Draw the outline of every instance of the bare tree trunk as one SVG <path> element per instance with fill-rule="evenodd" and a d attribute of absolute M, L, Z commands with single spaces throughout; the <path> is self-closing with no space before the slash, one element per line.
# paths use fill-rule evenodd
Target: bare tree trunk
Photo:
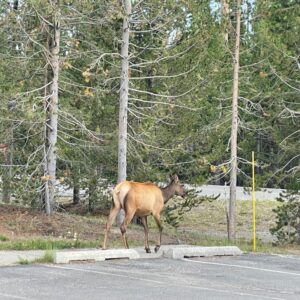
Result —
<path fill-rule="evenodd" d="M 236 228 L 236 219 L 235 221 L 236 213 L 236 195 L 237 173 L 237 142 L 238 120 L 238 95 L 239 73 L 239 59 L 240 37 L 240 20 L 241 14 L 240 10 L 241 4 L 241 0 L 237 0 L 236 5 L 236 36 L 234 53 L 233 82 L 232 108 L 232 120 L 231 143 L 231 161 L 230 184 L 230 193 L 229 210 L 229 214 L 228 239 L 231 241 L 235 240 Z"/>
<path fill-rule="evenodd" d="M 79 204 L 80 200 L 80 196 L 79 191 L 80 193 L 80 188 L 78 180 L 74 180 L 73 183 L 73 203 L 74 205 Z"/>
<path fill-rule="evenodd" d="M 6 146 L 4 149 L 5 163 L 5 165 L 2 179 L 3 181 L 3 190 L 2 201 L 7 204 L 10 203 L 11 197 L 11 186 L 12 174 L 13 154 L 13 127 L 9 127 L 7 131 L 7 136 L 8 134 Z"/>
<path fill-rule="evenodd" d="M 129 79 L 129 28 L 131 9 L 131 0 L 124 0 L 125 10 L 125 15 L 123 21 L 122 45 L 121 50 L 122 67 L 121 72 L 120 97 L 119 118 L 119 128 L 118 151 L 118 182 L 126 180 L 127 174 L 127 127 L 128 101 Z M 124 212 L 118 214 L 117 219 L 117 223 L 120 224 L 123 220 L 124 216 Z"/>
<path fill-rule="evenodd" d="M 89 192 L 88 200 L 88 208 L 89 212 L 93 212 L 94 211 L 97 198 L 97 186 L 98 180 L 97 182 L 98 175 L 97 168 L 95 168 L 91 170 L 92 172 L 90 175 L 89 183 L 88 188 L 88 194 Z"/>
<path fill-rule="evenodd" d="M 5 162 L 5 166 L 3 176 L 2 178 L 3 182 L 3 192 L 2 199 L 4 203 L 10 203 L 11 197 L 12 174 L 13 156 L 13 137 L 14 139 L 13 122 L 10 127 L 7 130 L 7 146 L 4 150 Z M 9 101 L 8 106 L 8 112 L 13 111 L 14 107 L 15 109 L 15 104 L 14 99 L 13 101 Z M 16 13 L 18 10 L 19 1 L 18 0 L 14 0 L 13 5 L 13 9 Z M 17 48 L 15 38 L 12 38 L 12 52 L 15 53 Z"/>
<path fill-rule="evenodd" d="M 228 0 L 221 0 L 221 6 L 222 24 L 222 28 L 224 39 L 227 44 L 228 41 L 229 23 L 229 7 Z"/>
<path fill-rule="evenodd" d="M 49 44 L 49 61 L 51 66 L 52 72 L 52 78 L 50 86 L 50 96 L 49 100 L 47 104 L 47 123 L 46 144 L 48 147 L 46 150 L 46 174 L 45 174 L 47 182 L 44 186 L 47 190 L 45 194 L 46 196 L 48 193 L 48 197 L 45 197 L 45 210 L 48 215 L 52 214 L 54 205 L 55 190 L 56 172 L 56 162 L 57 156 L 56 149 L 57 137 L 58 115 L 58 87 L 59 65 L 60 32 L 60 16 L 59 1 L 52 0 L 50 2 L 53 9 L 53 23 L 50 27 L 52 34 Z"/>
<path fill-rule="evenodd" d="M 44 176 L 45 179 L 43 183 L 41 197 L 41 208 L 45 208 L 45 212 L 46 211 L 46 207 L 49 207 L 50 200 L 49 199 L 49 191 L 47 177 L 46 177 L 48 173 L 47 166 L 47 151 L 49 148 L 48 136 L 49 118 L 48 120 L 49 101 L 48 97 L 49 89 L 48 85 L 49 81 L 48 62 L 45 67 L 44 80 L 44 101 L 45 121 L 44 128 L 43 132 L 44 146 L 43 160 L 44 162 L 42 166 L 43 170 L 42 169 Z M 47 41 L 48 51 L 49 49 L 50 37 L 48 36 Z"/>

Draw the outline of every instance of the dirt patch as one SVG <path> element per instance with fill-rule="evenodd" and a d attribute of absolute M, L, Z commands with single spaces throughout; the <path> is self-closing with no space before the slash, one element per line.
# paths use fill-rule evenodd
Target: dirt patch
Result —
<path fill-rule="evenodd" d="M 47 216 L 45 213 L 28 208 L 6 205 L 0 205 L 0 234 L 7 235 L 11 238 L 17 239 L 21 237 L 37 237 L 41 236 L 58 237 L 71 237 L 72 233 L 77 233 L 88 238 L 92 238 L 100 234 L 100 227 L 101 223 L 100 220 L 93 219 L 89 219 L 78 216 L 65 213 L 55 213 L 51 216 Z"/>
<path fill-rule="evenodd" d="M 86 208 L 79 205 L 64 207 L 64 212 L 56 212 L 52 215 L 48 216 L 43 212 L 32 209 L 9 205 L 0 205 L 0 235 L 7 238 L 11 241 L 22 240 L 30 238 L 34 239 L 43 238 L 66 239 L 78 239 L 84 241 L 98 240 L 102 243 L 106 220 L 106 216 L 99 215 L 99 211 L 93 215 L 86 215 Z M 140 226 L 130 225 L 128 232 L 128 238 L 132 245 L 138 245 L 142 246 L 144 242 L 144 229 Z M 117 241 L 117 243 L 122 243 L 119 228 L 112 228 L 110 235 L 110 241 Z M 158 233 L 156 228 L 150 228 L 149 240 L 153 245 L 156 242 Z M 164 244 L 176 243 L 176 239 L 164 234 Z"/>

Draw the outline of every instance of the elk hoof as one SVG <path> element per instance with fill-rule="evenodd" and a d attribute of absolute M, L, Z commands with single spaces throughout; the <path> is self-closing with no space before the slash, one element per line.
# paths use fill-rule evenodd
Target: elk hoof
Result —
<path fill-rule="evenodd" d="M 155 252 L 156 254 L 160 248 L 160 245 L 156 245 L 155 250 L 154 248 Z"/>
<path fill-rule="evenodd" d="M 150 248 L 145 248 L 146 253 L 151 253 L 151 252 Z"/>

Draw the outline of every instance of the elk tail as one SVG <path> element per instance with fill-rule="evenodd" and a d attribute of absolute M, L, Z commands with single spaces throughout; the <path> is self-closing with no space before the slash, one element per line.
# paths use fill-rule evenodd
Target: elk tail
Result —
<path fill-rule="evenodd" d="M 130 189 L 130 186 L 123 183 L 119 183 L 115 188 L 113 192 L 113 207 L 120 207 L 124 209 L 124 206 L 125 200 Z"/>

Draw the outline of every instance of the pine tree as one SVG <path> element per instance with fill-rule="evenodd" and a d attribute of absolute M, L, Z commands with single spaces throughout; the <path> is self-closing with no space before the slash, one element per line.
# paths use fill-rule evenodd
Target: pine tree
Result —
<path fill-rule="evenodd" d="M 283 193 L 280 196 L 277 200 L 280 204 L 277 208 L 273 210 L 276 215 L 276 223 L 275 227 L 271 228 L 270 231 L 276 238 L 276 244 L 290 244 L 295 243 L 300 244 L 300 195 L 299 191 L 300 185 L 295 180 L 293 185 L 290 184 L 287 190 Z"/>

